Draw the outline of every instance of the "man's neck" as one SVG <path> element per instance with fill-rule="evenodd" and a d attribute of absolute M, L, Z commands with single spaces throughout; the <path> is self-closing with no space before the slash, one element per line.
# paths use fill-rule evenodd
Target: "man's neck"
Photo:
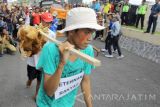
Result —
<path fill-rule="evenodd" d="M 68 38 L 67 40 L 69 43 L 75 46 L 75 47 L 74 48 L 78 50 L 79 50 L 78 46 L 77 48 L 76 45 L 73 44 L 75 43 L 70 39 Z"/>

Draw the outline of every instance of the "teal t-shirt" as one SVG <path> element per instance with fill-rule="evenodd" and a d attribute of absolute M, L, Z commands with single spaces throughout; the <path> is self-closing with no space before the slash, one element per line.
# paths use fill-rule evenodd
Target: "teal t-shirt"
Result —
<path fill-rule="evenodd" d="M 59 63 L 59 60 L 60 56 L 58 46 L 53 43 L 49 42 L 47 42 L 44 46 L 41 52 L 39 60 L 37 65 L 37 69 L 42 69 L 43 73 L 42 74 L 42 78 L 41 83 L 37 97 L 37 101 L 36 99 L 37 105 L 39 107 L 73 107 L 75 102 L 76 95 L 78 90 L 78 88 L 75 89 L 64 96 L 58 99 L 56 99 L 53 97 L 49 97 L 44 90 L 43 86 L 44 82 L 44 73 L 51 75 L 53 75 L 55 72 Z M 80 73 L 83 71 L 84 71 L 84 75 L 88 75 L 91 74 L 91 70 L 95 67 L 93 66 L 79 58 L 78 58 L 73 62 L 72 62 L 68 60 L 66 64 L 65 65 L 64 70 L 63 70 L 61 78 L 69 77 Z M 80 51 L 82 52 L 89 55 L 89 56 L 94 57 L 94 53 L 93 49 L 91 45 L 87 45 L 89 46 L 85 49 Z"/>

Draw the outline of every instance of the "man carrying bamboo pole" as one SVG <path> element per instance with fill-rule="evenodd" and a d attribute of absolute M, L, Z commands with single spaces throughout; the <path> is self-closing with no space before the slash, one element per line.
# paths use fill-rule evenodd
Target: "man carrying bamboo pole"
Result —
<path fill-rule="evenodd" d="M 90 78 L 91 71 L 94 67 L 92 65 L 77 57 L 75 54 L 69 53 L 70 48 L 74 48 L 94 58 L 94 54 L 92 46 L 90 45 L 92 33 L 96 30 L 101 30 L 105 27 L 103 27 L 97 24 L 96 16 L 95 11 L 89 8 L 79 7 L 80 8 L 75 8 L 70 10 L 68 13 L 66 20 L 66 26 L 62 31 L 61 29 L 61 33 L 65 33 L 65 34 L 67 38 L 65 42 L 58 46 L 54 43 L 48 42 L 43 46 L 37 67 L 37 69 L 41 69 L 43 72 L 41 84 L 40 88 L 38 93 L 36 102 L 38 107 L 73 107 L 75 102 L 75 98 L 78 90 L 78 87 L 81 86 L 81 87 L 87 107 L 92 107 L 91 95 Z"/>

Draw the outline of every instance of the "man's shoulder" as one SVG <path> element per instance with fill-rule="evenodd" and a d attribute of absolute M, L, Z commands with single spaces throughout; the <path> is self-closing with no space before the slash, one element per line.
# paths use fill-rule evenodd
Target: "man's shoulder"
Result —
<path fill-rule="evenodd" d="M 55 43 L 49 41 L 45 43 L 42 50 L 46 52 L 49 51 L 55 51 L 57 47 Z"/>
<path fill-rule="evenodd" d="M 81 50 L 82 52 L 88 54 L 93 53 L 93 49 L 92 45 L 88 45 L 84 50 Z"/>
<path fill-rule="evenodd" d="M 160 11 L 160 3 L 156 5 L 155 8 L 159 11 Z"/>

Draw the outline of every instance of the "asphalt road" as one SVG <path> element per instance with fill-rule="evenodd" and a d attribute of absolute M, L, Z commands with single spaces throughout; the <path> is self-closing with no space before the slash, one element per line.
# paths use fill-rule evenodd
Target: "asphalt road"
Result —
<path fill-rule="evenodd" d="M 94 107 L 160 107 L 160 65 L 140 57 L 129 52 L 124 50 L 121 50 L 126 57 L 120 60 L 114 58 L 110 59 L 105 57 L 101 52 L 97 58 L 102 61 L 102 66 L 95 69 L 91 76 L 93 98 L 93 103 Z M 6 54 L 2 57 L 0 57 L 0 107 L 36 107 L 34 101 L 32 100 L 32 96 L 35 90 L 35 81 L 30 89 L 25 88 L 25 84 L 27 79 L 26 65 L 26 61 L 21 59 L 19 53 L 16 53 L 16 55 L 6 55 Z M 85 107 L 82 95 L 79 91 L 76 101 L 75 107 Z M 98 41 L 94 41 L 94 44 L 98 47 L 103 47 L 104 43 Z"/>

